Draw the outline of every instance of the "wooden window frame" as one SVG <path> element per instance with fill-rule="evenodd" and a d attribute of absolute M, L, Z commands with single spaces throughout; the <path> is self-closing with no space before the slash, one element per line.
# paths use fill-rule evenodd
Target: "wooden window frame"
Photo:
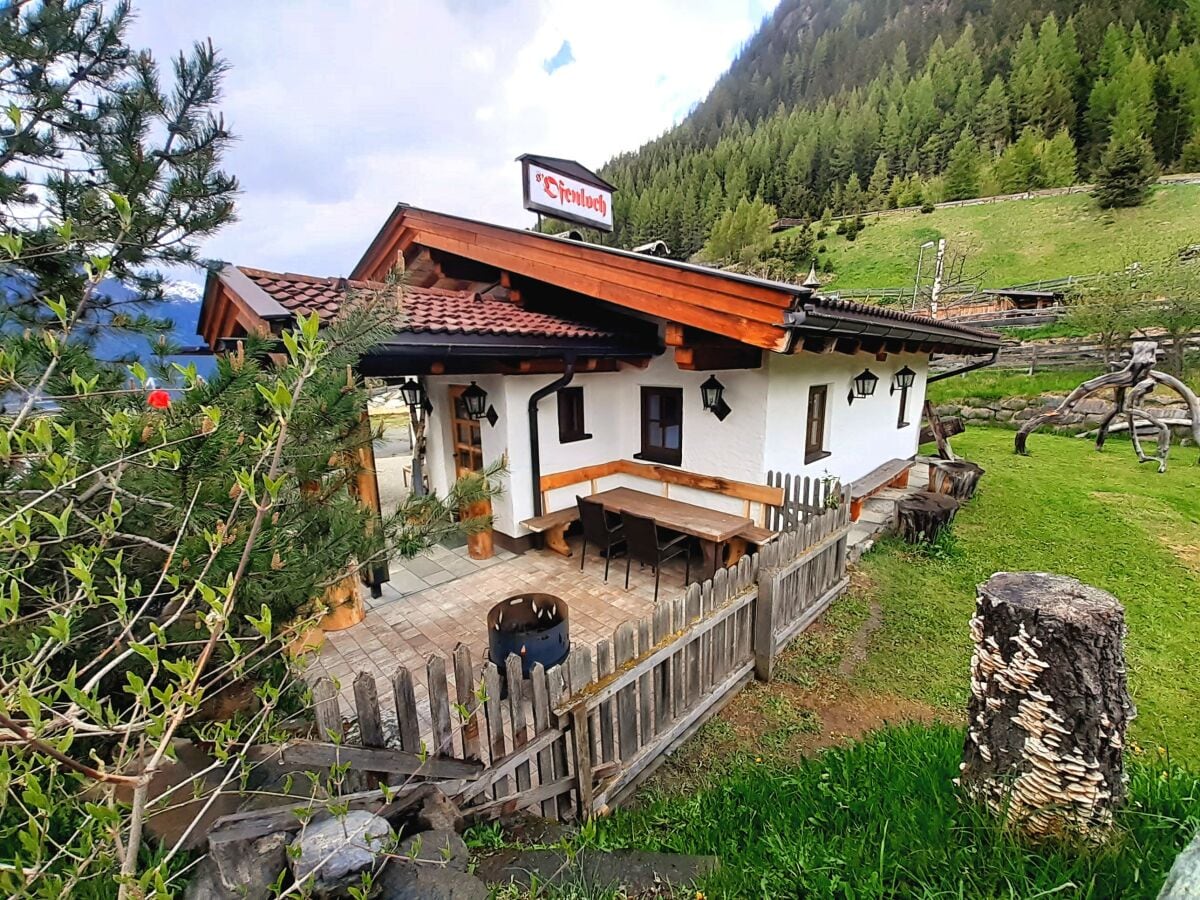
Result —
<path fill-rule="evenodd" d="M 682 466 L 683 396 L 683 389 L 679 387 L 642 386 L 640 398 L 641 452 L 634 454 L 635 459 L 675 466 Z M 679 447 L 675 449 L 651 445 L 649 439 L 649 421 L 647 417 L 648 398 L 656 394 L 661 397 L 670 396 L 677 400 L 677 407 L 679 411 L 679 418 L 677 424 L 679 431 Z"/>
<path fill-rule="evenodd" d="M 897 422 L 898 429 L 904 428 L 911 424 L 907 419 L 907 412 L 908 397 L 909 387 L 900 387 L 900 403 Z"/>
<path fill-rule="evenodd" d="M 582 386 L 567 386 L 556 391 L 558 422 L 559 442 L 564 444 L 591 439 L 592 435 L 585 430 L 584 390 Z"/>
<path fill-rule="evenodd" d="M 826 447 L 828 424 L 830 384 L 809 385 L 807 400 L 805 420 L 806 428 L 804 448 L 805 452 L 804 461 L 806 465 L 832 455 Z M 817 442 L 813 442 L 814 420 L 813 413 L 814 395 L 820 395 L 820 411 Z"/>

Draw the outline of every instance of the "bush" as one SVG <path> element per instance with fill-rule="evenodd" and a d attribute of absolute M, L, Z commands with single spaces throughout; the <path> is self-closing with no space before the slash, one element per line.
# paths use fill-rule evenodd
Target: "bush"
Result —
<path fill-rule="evenodd" d="M 827 231 L 823 228 L 817 231 L 816 236 L 817 240 L 822 240 L 826 239 L 827 235 Z"/>
<path fill-rule="evenodd" d="M 817 248 L 818 254 L 823 254 L 827 252 L 827 248 L 826 244 L 822 243 Z"/>
<path fill-rule="evenodd" d="M 933 213 L 935 208 L 932 203 L 926 202 L 920 208 L 920 212 L 923 214 L 928 214 Z"/>

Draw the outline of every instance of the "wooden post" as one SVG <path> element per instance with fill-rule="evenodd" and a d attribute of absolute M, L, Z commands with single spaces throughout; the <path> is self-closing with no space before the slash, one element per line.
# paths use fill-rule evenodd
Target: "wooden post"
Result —
<path fill-rule="evenodd" d="M 776 547 L 769 545 L 760 553 L 760 565 L 754 623 L 754 653 L 756 678 L 767 683 L 772 679 L 775 658 L 775 614 L 776 600 L 779 584 L 779 570 L 772 565 L 776 557 Z"/>
<path fill-rule="evenodd" d="M 927 398 L 924 404 L 924 413 L 937 446 L 938 454 L 942 459 L 951 460 L 956 459 L 941 419 L 931 402 Z"/>
<path fill-rule="evenodd" d="M 1123 761 L 1126 726 L 1136 713 L 1127 691 L 1123 640 L 1125 628 L 1122 606 L 1112 595 L 1068 577 L 1050 574 L 1001 572 L 979 586 L 976 613 L 970 624 L 974 642 L 968 724 L 960 782 L 968 793 L 1032 835 L 1102 832 L 1111 824 L 1112 813 L 1126 795 Z"/>

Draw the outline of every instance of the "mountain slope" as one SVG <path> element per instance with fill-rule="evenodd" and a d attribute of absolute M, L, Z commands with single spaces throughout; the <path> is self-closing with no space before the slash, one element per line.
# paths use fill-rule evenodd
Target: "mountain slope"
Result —
<path fill-rule="evenodd" d="M 1188 0 L 1086 0 L 1007 0 L 1001 4 L 974 0 L 820 0 L 784 0 L 705 99 L 682 124 L 637 150 L 611 159 L 600 171 L 619 188 L 614 201 L 617 230 L 607 241 L 629 247 L 653 238 L 664 238 L 677 256 L 690 256 L 700 248 L 717 218 L 741 199 L 759 197 L 783 215 L 817 217 L 826 208 L 847 212 L 1069 184 L 1089 174 L 1117 129 L 1143 137 L 1163 170 L 1200 166 L 1200 5 Z"/>

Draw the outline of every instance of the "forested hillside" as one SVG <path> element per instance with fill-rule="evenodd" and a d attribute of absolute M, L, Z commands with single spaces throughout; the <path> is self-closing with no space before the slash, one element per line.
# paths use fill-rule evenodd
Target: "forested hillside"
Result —
<path fill-rule="evenodd" d="M 1068 184 L 1090 177 L 1111 160 L 1166 171 L 1200 169 L 1200 0 L 1128 0 L 984 2 L 980 0 L 784 0 L 707 97 L 682 124 L 639 149 L 609 161 L 600 171 L 619 188 L 614 202 L 617 231 L 605 240 L 627 246 L 662 237 L 679 257 L 699 251 L 723 213 L 727 223 L 740 201 L 761 201 L 782 216 L 806 217 L 924 203 Z"/>

